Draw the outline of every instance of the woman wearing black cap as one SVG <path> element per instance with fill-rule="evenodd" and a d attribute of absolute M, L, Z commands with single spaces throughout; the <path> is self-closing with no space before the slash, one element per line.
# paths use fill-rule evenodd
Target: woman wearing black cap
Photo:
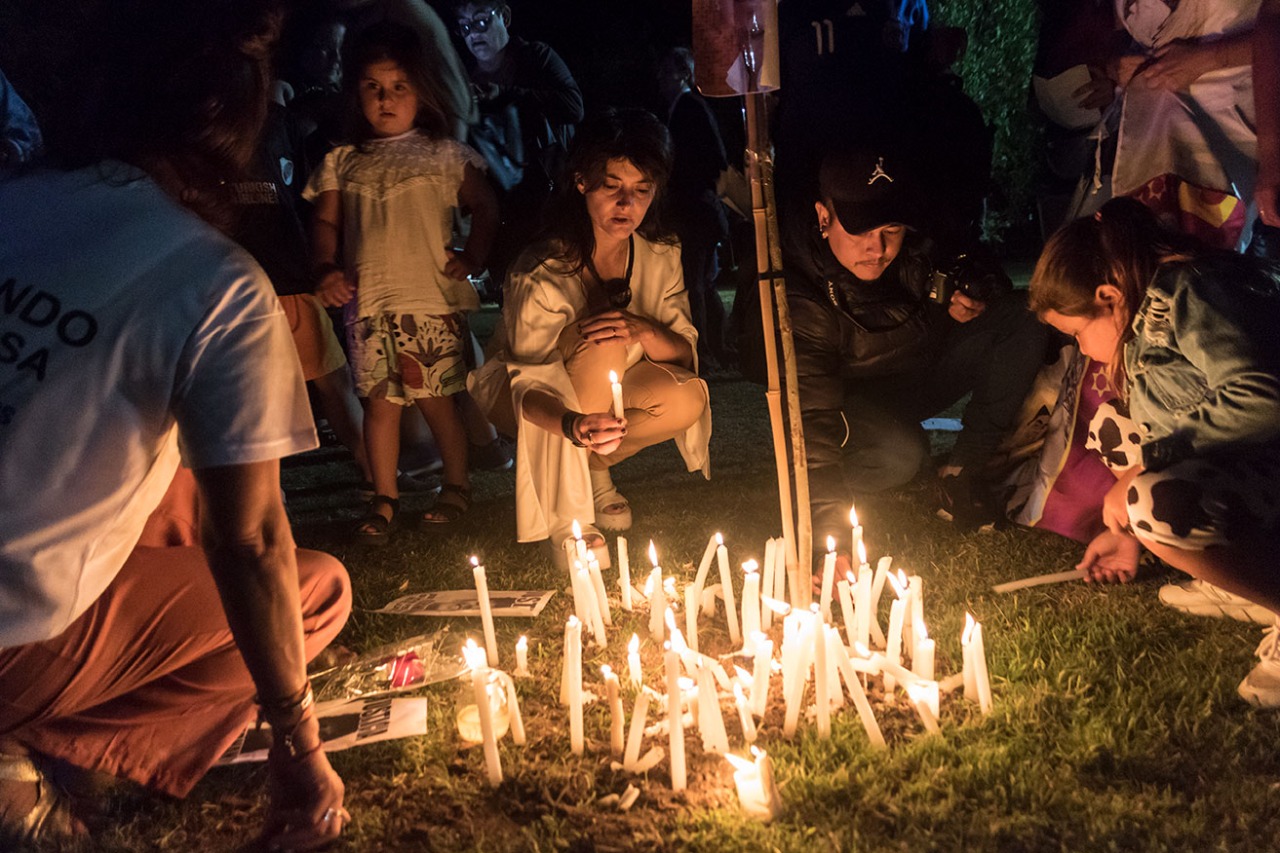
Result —
<path fill-rule="evenodd" d="M 964 427 L 938 481 L 941 506 L 958 524 L 974 527 L 995 519 L 995 507 L 988 494 L 986 468 L 999 444 L 1011 430 L 1045 352 L 1047 335 L 995 261 L 972 253 L 936 263 L 929 241 L 916 229 L 923 221 L 913 177 L 900 156 L 888 147 L 843 150 L 826 156 L 819 174 L 820 196 L 810 243 L 787 270 L 811 492 L 815 543 L 847 528 L 847 511 L 854 492 L 875 492 L 910 482 L 928 458 L 928 444 L 920 422 L 972 394 L 963 414 Z"/>

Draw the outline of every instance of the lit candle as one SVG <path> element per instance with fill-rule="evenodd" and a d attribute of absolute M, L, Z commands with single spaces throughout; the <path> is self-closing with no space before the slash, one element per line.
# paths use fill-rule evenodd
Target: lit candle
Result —
<path fill-rule="evenodd" d="M 772 595 L 773 591 L 775 564 L 775 555 L 779 544 L 774 538 L 767 539 L 761 575 L 761 589 L 763 595 Z M 768 630 L 772 623 L 772 611 L 765 607 L 761 613 L 761 625 L 764 630 Z M 744 636 L 751 636 L 748 632 L 744 630 Z"/>
<path fill-rule="evenodd" d="M 487 657 L 490 666 L 496 666 L 499 661 L 491 604 L 488 591 L 485 569 L 476 556 L 472 556 L 470 560 L 481 614 Z"/>
<path fill-rule="evenodd" d="M 751 693 L 752 709 L 754 714 L 763 718 L 766 714 L 772 664 L 773 641 L 762 633 L 756 633 L 753 638 L 755 645 L 755 654 L 753 662 L 753 673 Z"/>
<path fill-rule="evenodd" d="M 612 626 L 611 613 L 608 601 L 607 593 L 600 565 L 593 551 L 587 550 L 587 566 L 599 613 L 605 626 Z"/>
<path fill-rule="evenodd" d="M 570 643 L 571 633 L 571 622 L 566 622 L 563 648 L 559 703 L 567 708 L 569 706 L 570 686 L 570 677 L 569 672 L 570 656 L 568 651 Z"/>
<path fill-rule="evenodd" d="M 679 682 L 679 671 L 680 665 L 677 653 L 667 643 L 665 655 L 665 666 L 668 710 L 669 748 L 672 791 L 683 791 L 687 786 L 681 694 Z"/>
<path fill-rule="evenodd" d="M 685 588 L 685 603 L 687 644 L 692 651 L 698 652 L 697 622 L 699 613 L 698 590 L 695 585 L 691 584 Z"/>
<path fill-rule="evenodd" d="M 522 635 L 517 641 L 516 646 L 516 654 L 517 666 L 514 674 L 518 677 L 527 677 L 531 674 L 528 669 L 528 644 L 527 637 Z"/>
<path fill-rule="evenodd" d="M 836 557 L 834 537 L 828 536 L 826 541 L 827 549 L 824 559 L 821 579 L 820 608 L 823 619 L 829 621 L 831 617 L 831 605 L 833 589 Z"/>
<path fill-rule="evenodd" d="M 929 684 L 913 684 L 907 685 L 908 695 L 926 730 L 931 733 L 939 733 L 940 729 L 936 714 L 930 701 L 930 695 L 936 701 L 938 690 L 937 682 L 929 682 Z"/>
<path fill-rule="evenodd" d="M 755 560 L 750 560 L 743 564 L 744 578 L 742 609 L 742 633 L 744 637 L 749 638 L 760 630 L 761 624 L 761 612 L 760 597 L 761 579 L 758 570 L 758 565 Z M 753 648 L 749 646 L 745 648 L 748 654 L 753 653 Z"/>
<path fill-rule="evenodd" d="M 522 746 L 526 744 L 526 736 L 514 681 L 511 676 L 504 672 L 497 672 L 506 687 L 508 709 L 510 729 L 512 733 L 513 742 L 517 745 Z"/>
<path fill-rule="evenodd" d="M 644 690 L 640 690 L 637 695 L 623 761 L 624 768 L 629 770 L 633 768 L 639 759 L 639 753 L 647 720 L 647 712 L 650 699 L 648 692 Z"/>
<path fill-rule="evenodd" d="M 663 585 L 662 571 L 657 558 L 655 546 L 651 539 L 649 546 L 649 556 L 652 567 L 647 594 L 650 598 L 650 614 L 649 627 L 651 636 L 660 640 L 663 636 L 664 627 L 663 623 L 664 613 L 667 607 Z"/>
<path fill-rule="evenodd" d="M 859 520 L 855 506 L 851 505 L 849 517 L 852 530 L 852 534 L 850 550 L 850 554 L 860 554 L 859 548 L 863 545 L 863 529 L 859 522 Z M 865 563 L 865 557 L 861 560 Z M 865 553 L 865 549 L 861 553 Z"/>
<path fill-rule="evenodd" d="M 611 753 L 615 759 L 623 758 L 624 744 L 624 713 L 620 695 L 620 685 L 617 677 L 608 665 L 602 665 L 601 670 L 605 685 L 607 700 L 611 715 Z"/>
<path fill-rule="evenodd" d="M 846 573 L 846 577 L 837 582 L 837 591 L 840 602 L 846 637 L 849 645 L 853 645 L 857 641 L 856 622 L 851 587 L 853 577 L 851 573 Z"/>
<path fill-rule="evenodd" d="M 619 563 L 619 573 L 620 599 L 622 609 L 628 612 L 632 611 L 632 592 L 629 563 L 629 558 L 627 540 L 622 536 L 617 536 L 617 547 Z"/>
<path fill-rule="evenodd" d="M 734 589 L 728 560 L 727 551 L 724 545 L 720 543 L 716 550 L 716 555 L 720 576 L 729 630 L 730 640 L 737 647 L 742 641 L 738 621 L 737 608 L 735 602 Z"/>
<path fill-rule="evenodd" d="M 747 697 L 739 683 L 734 683 L 733 688 L 734 697 L 745 742 L 749 744 L 754 743 L 757 737 L 757 731 Z"/>
<path fill-rule="evenodd" d="M 907 593 L 893 575 L 889 575 L 889 582 L 893 586 L 898 597 L 893 602 L 891 607 L 889 629 L 885 657 L 892 663 L 900 665 L 903 623 L 905 615 L 905 602 L 902 597 Z M 884 673 L 884 684 L 886 693 L 890 693 L 896 685 L 896 677 L 890 673 Z"/>
<path fill-rule="evenodd" d="M 575 616 L 571 616 L 568 621 L 566 656 L 568 661 L 568 674 L 571 748 L 574 755 L 582 755 L 584 751 L 583 707 L 581 658 L 582 652 L 582 624 Z"/>
<path fill-rule="evenodd" d="M 622 391 L 622 386 L 618 379 L 617 371 L 609 370 L 609 378 L 611 386 L 613 409 L 614 417 L 620 419 L 624 417 L 624 409 Z"/>
<path fill-rule="evenodd" d="M 743 808 L 748 815 L 765 821 L 769 821 L 779 816 L 782 810 L 781 798 L 774 779 L 772 764 L 766 753 L 753 745 L 752 750 L 756 757 L 754 762 L 735 755 L 724 756 L 735 766 L 734 778 L 736 790 Z"/>
<path fill-rule="evenodd" d="M 574 540 L 575 555 L 577 559 L 585 565 L 587 560 L 586 553 L 587 549 L 586 544 L 582 536 L 582 529 L 580 524 L 577 519 L 573 519 L 571 527 L 572 533 Z"/>
<path fill-rule="evenodd" d="M 632 637 L 628 644 L 628 673 L 629 681 L 634 688 L 638 690 L 642 688 L 642 675 L 639 652 L 639 638 L 634 632 Z"/>
<path fill-rule="evenodd" d="M 480 722 L 488 781 L 491 787 L 497 787 L 502 781 L 502 772 L 498 750 L 492 703 L 489 693 L 488 667 L 484 663 L 484 659 L 474 653 L 480 651 L 473 641 L 468 640 L 471 654 L 464 650 L 464 655 L 472 663 L 471 676 L 472 687 Z"/>

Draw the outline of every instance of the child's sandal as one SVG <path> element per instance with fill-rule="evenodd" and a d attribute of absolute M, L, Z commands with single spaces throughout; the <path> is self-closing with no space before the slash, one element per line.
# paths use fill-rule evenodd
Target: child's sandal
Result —
<path fill-rule="evenodd" d="M 399 499 L 383 495 L 374 495 L 370 501 L 365 515 L 358 524 L 352 534 L 355 541 L 365 544 L 376 545 L 385 544 L 389 539 L 394 523 L 399 511 Z M 391 513 L 389 518 L 378 512 L 379 507 L 384 505 L 389 508 Z"/>
<path fill-rule="evenodd" d="M 421 518 L 422 523 L 428 525 L 446 525 L 455 523 L 461 519 L 471 507 L 471 491 L 469 487 L 448 483 L 444 483 L 441 488 L 440 493 L 432 507 Z"/>

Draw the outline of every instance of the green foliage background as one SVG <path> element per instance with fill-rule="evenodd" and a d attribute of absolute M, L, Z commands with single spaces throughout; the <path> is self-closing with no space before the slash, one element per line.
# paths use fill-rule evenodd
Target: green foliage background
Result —
<path fill-rule="evenodd" d="M 1034 0 L 939 0 L 931 5 L 937 25 L 963 27 L 969 36 L 968 49 L 956 67 L 967 93 L 978 104 L 995 133 L 993 176 L 998 189 L 990 202 L 987 226 L 988 235 L 997 239 L 1007 235 L 1015 242 L 1024 232 L 1034 232 L 1032 217 L 1034 206 L 1034 184 L 1040 127 L 1028 108 L 1028 92 L 1036 46 L 1039 13 Z"/>

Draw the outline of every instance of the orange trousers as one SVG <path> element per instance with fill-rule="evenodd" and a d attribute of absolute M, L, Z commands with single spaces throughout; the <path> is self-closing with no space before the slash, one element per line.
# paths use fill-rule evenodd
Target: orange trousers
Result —
<path fill-rule="evenodd" d="M 172 796 L 184 796 L 255 717 L 254 686 L 232 637 L 211 572 L 195 539 L 194 480 L 183 468 L 160 507 L 152 514 L 140 543 L 102 596 L 58 637 L 0 651 L 0 734 L 39 754 L 124 778 Z M 297 561 L 307 660 L 313 658 L 338 634 L 351 610 L 351 591 L 345 568 L 330 555 L 299 549 Z"/>

